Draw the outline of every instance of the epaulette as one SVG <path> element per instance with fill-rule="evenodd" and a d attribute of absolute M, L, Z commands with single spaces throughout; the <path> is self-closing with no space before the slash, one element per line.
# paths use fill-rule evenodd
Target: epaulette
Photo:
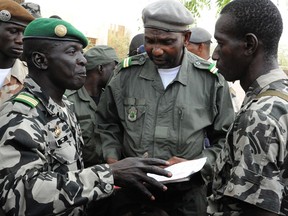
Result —
<path fill-rule="evenodd" d="M 17 101 L 27 105 L 32 108 L 33 108 L 37 106 L 39 102 L 36 98 L 31 95 L 24 92 L 21 93 L 17 95 L 17 96 L 13 98 L 13 101 Z"/>
<path fill-rule="evenodd" d="M 147 58 L 147 54 L 143 53 L 141 54 L 140 54 L 128 57 L 124 59 L 116 66 L 115 73 L 117 73 L 122 69 L 127 68 L 133 65 L 143 65 L 145 62 Z"/>
<path fill-rule="evenodd" d="M 211 72 L 213 74 L 218 75 L 218 69 L 216 68 L 216 64 L 214 63 L 212 63 L 208 61 L 200 59 L 199 59 L 195 61 L 194 64 L 195 67 L 201 69 L 207 70 Z"/>

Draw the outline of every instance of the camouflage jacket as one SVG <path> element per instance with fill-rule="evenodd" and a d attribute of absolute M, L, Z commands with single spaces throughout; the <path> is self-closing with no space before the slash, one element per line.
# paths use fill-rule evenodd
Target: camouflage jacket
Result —
<path fill-rule="evenodd" d="M 83 141 L 81 135 L 80 127 L 77 122 L 75 114 L 69 108 L 69 101 L 62 99 L 67 109 L 67 115 L 51 98 L 46 96 L 32 79 L 28 77 L 25 82 L 25 88 L 8 101 L 6 101 L 0 110 L 0 198 L 0 205 L 2 209 L 8 215 L 83 215 L 83 209 L 85 204 L 92 200 L 96 200 L 112 194 L 114 181 L 110 169 L 108 165 L 97 165 L 83 169 L 82 152 Z"/>
<path fill-rule="evenodd" d="M 288 125 L 288 101 L 277 96 L 265 96 L 257 98 L 257 95 L 268 90 L 276 90 L 283 93 L 288 94 L 288 81 L 287 76 L 281 69 L 276 69 L 258 78 L 247 91 L 243 104 L 228 132 L 227 137 L 227 141 L 224 149 L 219 155 L 216 165 L 217 175 L 213 186 L 214 190 L 214 197 L 218 206 L 214 209 L 209 209 L 208 212 L 215 212 L 211 215 L 222 215 L 225 208 L 225 215 L 241 215 L 241 204 L 240 200 L 274 213 L 280 214 L 281 205 L 284 190 L 287 186 L 288 172 L 284 170 L 288 165 L 287 147 Z"/>
<path fill-rule="evenodd" d="M 10 72 L 5 79 L 3 85 L 0 89 L 0 105 L 1 105 L 12 96 L 20 91 L 23 87 L 24 80 L 28 72 L 28 69 L 25 62 L 23 62 L 18 59 L 17 58 Z"/>

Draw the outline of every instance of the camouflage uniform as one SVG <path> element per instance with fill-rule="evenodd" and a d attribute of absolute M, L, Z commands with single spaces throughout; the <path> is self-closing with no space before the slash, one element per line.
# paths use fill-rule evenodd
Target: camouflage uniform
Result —
<path fill-rule="evenodd" d="M 1 128 L 0 133 L 0 205 L 7 215 L 83 215 L 83 209 L 85 204 L 92 200 L 97 200 L 101 198 L 106 197 L 112 193 L 114 181 L 110 169 L 108 165 L 96 165 L 89 168 L 83 169 L 82 152 L 83 141 L 81 135 L 80 127 L 77 122 L 75 114 L 68 108 L 69 102 L 65 99 L 63 99 L 68 115 L 50 98 L 46 97 L 39 87 L 32 79 L 28 77 L 25 82 L 25 88 L 18 94 L 5 103 L 1 108 L 0 115 Z"/>
<path fill-rule="evenodd" d="M 288 176 L 286 168 L 288 164 L 287 149 L 288 123 L 288 102 L 280 97 L 272 96 L 265 96 L 256 98 L 257 95 L 268 90 L 276 90 L 283 93 L 288 94 L 288 84 L 287 75 L 282 71 L 277 69 L 259 77 L 252 85 L 247 92 L 242 106 L 227 134 L 227 142 L 224 149 L 217 160 L 217 164 L 216 168 L 219 173 L 214 182 L 214 198 L 219 206 L 210 206 L 208 212 L 218 215 L 241 215 L 241 207 L 237 200 L 240 200 L 272 212 L 279 214 L 283 195 L 282 195 Z"/>
<path fill-rule="evenodd" d="M 212 169 L 216 156 L 224 144 L 226 133 L 234 118 L 234 113 L 227 83 L 222 76 L 209 72 L 210 63 L 185 50 L 181 67 L 175 80 L 164 89 L 160 76 L 154 63 L 149 59 L 145 53 L 127 58 L 122 63 L 123 67 L 119 67 L 115 72 L 116 73 L 107 86 L 101 97 L 97 110 L 97 114 L 102 144 L 104 159 L 110 158 L 119 159 L 123 157 L 153 157 L 167 160 L 174 156 L 189 159 L 208 157 L 207 162 L 201 172 L 202 177 L 197 178 L 186 184 L 181 182 L 176 190 L 182 190 L 180 198 L 176 201 L 191 205 L 197 205 L 183 210 L 195 211 L 202 209 L 206 212 L 206 193 L 195 196 L 190 190 L 195 187 L 200 190 L 203 186 L 203 180 L 208 182 L 212 180 Z M 187 193 L 192 194 L 186 201 L 184 197 Z M 195 199 L 202 200 L 196 203 Z M 191 215 L 185 211 L 185 215 Z"/>
<path fill-rule="evenodd" d="M 28 72 L 28 69 L 26 63 L 21 61 L 18 59 L 17 58 L 12 68 L 10 73 L 6 77 L 2 87 L 0 90 L 0 105 L 1 105 L 12 96 L 20 91 L 23 87 L 24 80 Z"/>

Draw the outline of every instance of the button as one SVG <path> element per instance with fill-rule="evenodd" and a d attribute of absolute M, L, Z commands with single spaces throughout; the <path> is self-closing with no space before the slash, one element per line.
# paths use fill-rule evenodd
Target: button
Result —
<path fill-rule="evenodd" d="M 141 63 L 145 62 L 146 58 L 143 56 L 142 55 L 139 59 L 140 64 Z"/>
<path fill-rule="evenodd" d="M 143 158 L 148 158 L 149 155 L 148 152 L 145 152 L 142 157 Z"/>
<path fill-rule="evenodd" d="M 231 192 L 234 190 L 234 186 L 233 185 L 229 185 L 228 187 L 228 191 Z"/>
<path fill-rule="evenodd" d="M 110 191 L 112 190 L 112 185 L 110 184 L 106 184 L 105 186 L 105 190 L 109 192 Z"/>

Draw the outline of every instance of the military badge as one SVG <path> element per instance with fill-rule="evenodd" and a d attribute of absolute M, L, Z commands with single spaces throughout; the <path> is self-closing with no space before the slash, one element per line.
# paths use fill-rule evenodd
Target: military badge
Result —
<path fill-rule="evenodd" d="M 59 37 L 64 37 L 67 33 L 67 28 L 63 25 L 57 25 L 54 30 L 55 34 Z"/>
<path fill-rule="evenodd" d="M 6 22 L 10 20 L 11 19 L 11 15 L 9 11 L 5 10 L 1 10 L 0 13 L 0 20 Z"/>
<path fill-rule="evenodd" d="M 60 136 L 61 132 L 61 130 L 59 126 L 57 124 L 55 127 L 54 134 L 55 132 L 55 137 L 58 138 Z"/>
<path fill-rule="evenodd" d="M 137 111 L 136 107 L 132 106 L 133 107 L 129 108 L 128 113 L 128 120 L 132 122 L 136 120 L 137 116 L 138 109 Z"/>

